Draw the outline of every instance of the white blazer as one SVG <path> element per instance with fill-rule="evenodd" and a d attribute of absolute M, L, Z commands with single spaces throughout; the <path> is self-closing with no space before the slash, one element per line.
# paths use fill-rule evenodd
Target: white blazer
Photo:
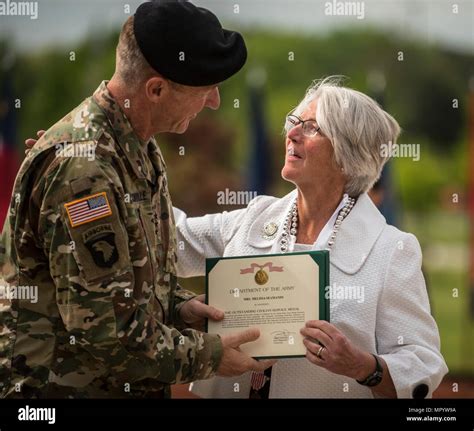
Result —
<path fill-rule="evenodd" d="M 429 398 L 448 370 L 440 351 L 440 341 L 437 326 L 431 314 L 424 278 L 421 270 L 422 254 L 417 238 L 388 224 L 366 193 L 362 194 L 340 228 L 330 254 L 330 285 L 335 286 L 363 286 L 364 299 L 330 299 L 330 321 L 361 349 L 381 356 L 386 362 L 399 398 L 411 398 L 416 387 L 421 384 L 427 385 Z M 182 277 L 201 276 L 205 274 L 205 257 L 278 253 L 283 222 L 298 192 L 294 190 L 283 198 L 258 196 L 244 209 L 190 218 L 178 208 L 174 211 L 178 233 L 178 241 L 183 241 L 178 249 L 178 275 Z M 372 391 L 349 377 L 334 374 L 309 362 L 304 358 L 279 360 L 273 367 L 269 398 L 373 398 Z M 206 381 L 194 382 L 192 391 L 203 397 L 226 398 L 248 398 L 250 387 L 250 372 L 239 377 L 227 378 L 215 377 Z M 278 224 L 278 231 L 273 239 L 265 239 L 262 234 L 264 223 L 273 221 Z"/>

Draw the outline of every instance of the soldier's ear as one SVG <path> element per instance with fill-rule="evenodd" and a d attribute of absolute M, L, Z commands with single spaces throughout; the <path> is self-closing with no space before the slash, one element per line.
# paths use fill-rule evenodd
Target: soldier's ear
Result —
<path fill-rule="evenodd" d="M 154 76 L 146 81 L 145 86 L 145 90 L 147 98 L 153 103 L 157 103 L 162 97 L 165 87 L 169 83 L 167 83 L 166 79 L 160 76 Z"/>

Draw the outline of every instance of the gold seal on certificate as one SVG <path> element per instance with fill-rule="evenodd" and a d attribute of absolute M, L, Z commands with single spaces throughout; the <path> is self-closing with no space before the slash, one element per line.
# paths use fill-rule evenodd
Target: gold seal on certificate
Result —
<path fill-rule="evenodd" d="M 207 331 L 223 335 L 256 326 L 260 331 L 260 338 L 254 342 L 242 345 L 241 349 L 252 357 L 261 358 L 305 357 L 306 351 L 300 331 L 308 320 L 320 319 L 329 320 L 329 300 L 325 294 L 329 281 L 329 251 L 311 251 L 298 253 L 206 259 L 206 277 L 207 303 L 225 312 L 225 318 L 219 322 L 208 320 Z"/>

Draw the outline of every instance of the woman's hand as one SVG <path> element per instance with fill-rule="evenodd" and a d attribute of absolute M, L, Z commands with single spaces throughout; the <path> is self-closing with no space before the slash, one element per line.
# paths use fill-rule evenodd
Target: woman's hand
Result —
<path fill-rule="evenodd" d="M 38 139 L 29 138 L 25 140 L 25 145 L 27 149 L 25 150 L 25 154 L 29 154 L 28 153 L 33 147 L 36 144 L 37 140 Z M 40 138 L 45 132 L 45 130 L 41 130 L 37 131 L 37 137 Z"/>
<path fill-rule="evenodd" d="M 320 320 L 307 321 L 305 327 L 300 331 L 302 335 L 306 337 L 303 341 L 307 349 L 306 358 L 312 363 L 336 374 L 344 375 L 357 380 L 363 380 L 376 370 L 376 365 L 375 358 L 369 353 L 363 351 L 356 346 L 340 331 L 333 325 L 326 321 Z"/>

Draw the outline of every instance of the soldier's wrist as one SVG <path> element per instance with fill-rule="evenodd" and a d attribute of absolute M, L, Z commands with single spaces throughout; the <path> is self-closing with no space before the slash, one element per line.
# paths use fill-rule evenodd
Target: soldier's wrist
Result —
<path fill-rule="evenodd" d="M 174 327 L 181 331 L 189 327 L 189 326 L 184 320 L 181 315 L 181 310 L 184 304 L 190 300 L 196 297 L 196 294 L 184 289 L 180 288 L 175 291 L 174 303 L 173 318 L 173 323 Z"/>
<path fill-rule="evenodd" d="M 173 326 L 180 331 L 184 330 L 184 329 L 188 328 L 188 326 L 181 316 L 181 310 L 183 306 L 187 301 L 183 302 L 181 302 L 175 305 L 173 319 Z"/>
<path fill-rule="evenodd" d="M 195 380 L 200 380 L 207 379 L 215 375 L 220 365 L 222 359 L 223 353 L 223 347 L 221 339 L 219 335 L 215 334 L 210 334 L 204 333 L 202 335 L 204 339 L 204 348 L 198 351 L 198 363 L 208 364 L 206 366 L 202 367 L 200 371 L 198 376 L 195 376 Z"/>

